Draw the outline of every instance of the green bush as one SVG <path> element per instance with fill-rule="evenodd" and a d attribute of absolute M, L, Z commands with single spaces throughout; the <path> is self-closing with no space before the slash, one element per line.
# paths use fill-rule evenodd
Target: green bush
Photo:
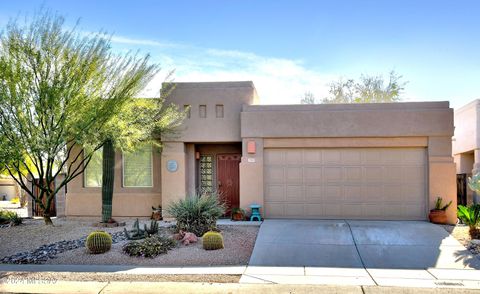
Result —
<path fill-rule="evenodd" d="M 1 210 L 0 213 L 0 224 L 9 224 L 13 226 L 20 225 L 22 222 L 22 218 L 18 216 L 19 215 L 15 212 L 3 210 Z"/>
<path fill-rule="evenodd" d="M 145 239 L 141 241 L 131 241 L 123 246 L 123 252 L 130 256 L 145 257 L 153 258 L 161 254 L 168 253 L 166 252 L 176 246 L 176 241 L 170 238 L 162 236 L 153 236 Z"/>
<path fill-rule="evenodd" d="M 480 204 L 474 204 L 472 205 L 467 207 L 460 205 L 458 206 L 457 213 L 458 217 L 465 225 L 469 226 L 469 232 L 472 239 L 476 239 L 480 238 L 480 229 L 479 231 L 478 226 L 480 223 Z"/>
<path fill-rule="evenodd" d="M 104 253 L 110 250 L 111 248 L 112 242 L 112 238 L 110 234 L 106 232 L 102 231 L 95 231 L 91 233 L 87 236 L 86 242 L 86 246 L 90 253 L 95 254 L 99 254 Z"/>
<path fill-rule="evenodd" d="M 206 194 L 202 195 L 196 194 L 185 199 L 182 199 L 172 204 L 168 207 L 167 212 L 176 219 L 176 228 L 177 232 L 181 230 L 193 233 L 198 236 L 202 236 L 205 232 L 216 229 L 216 223 L 219 217 L 225 214 L 226 209 L 225 204 L 220 202 L 219 197 L 215 192 L 211 194 Z"/>

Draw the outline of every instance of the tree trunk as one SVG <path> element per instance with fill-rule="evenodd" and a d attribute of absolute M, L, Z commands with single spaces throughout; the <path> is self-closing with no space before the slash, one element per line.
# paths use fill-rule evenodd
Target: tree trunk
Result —
<path fill-rule="evenodd" d="M 102 176 L 102 222 L 108 222 L 112 217 L 112 203 L 114 183 L 114 179 L 115 153 L 113 144 L 113 140 L 107 140 L 103 146 L 103 154 L 102 165 L 103 169 Z"/>
<path fill-rule="evenodd" d="M 470 226 L 469 231 L 469 232 L 471 239 L 480 239 L 480 229 L 475 226 Z"/>
<path fill-rule="evenodd" d="M 53 226 L 53 223 L 51 219 L 49 214 L 47 213 L 43 213 L 43 218 L 46 225 L 50 225 Z"/>

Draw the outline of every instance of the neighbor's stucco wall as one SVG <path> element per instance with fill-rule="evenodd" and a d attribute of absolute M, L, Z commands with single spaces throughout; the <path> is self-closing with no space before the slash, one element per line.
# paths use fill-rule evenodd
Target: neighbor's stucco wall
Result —
<path fill-rule="evenodd" d="M 441 197 L 446 201 L 452 200 L 453 204 L 447 213 L 449 223 L 456 223 L 456 193 L 455 166 L 452 156 L 451 138 L 453 134 L 453 111 L 447 102 L 428 102 L 420 103 L 364 104 L 340 105 L 251 106 L 244 106 L 242 114 L 242 132 L 244 151 L 240 168 L 240 196 L 241 206 L 247 208 L 253 201 L 263 205 L 263 148 L 292 148 L 301 147 L 324 148 L 360 147 L 426 147 L 428 155 L 428 185 L 426 195 L 431 210 L 437 197 Z M 251 140 L 255 140 L 257 149 L 255 154 L 246 154 L 246 143 Z M 429 214 L 426 210 L 425 217 Z"/>
<path fill-rule="evenodd" d="M 164 141 L 175 142 L 193 142 L 197 143 L 206 142 L 210 143 L 215 142 L 240 142 L 240 114 L 243 105 L 257 103 L 258 97 L 252 82 L 215 82 L 211 83 L 175 83 L 175 88 L 165 102 L 177 104 L 182 110 L 185 105 L 190 105 L 190 118 L 186 118 L 181 127 L 177 128 L 179 133 L 163 138 Z M 224 110 L 223 118 L 216 118 L 216 105 L 223 105 Z M 206 118 L 201 118 L 199 114 L 199 109 L 200 105 L 206 105 L 207 109 Z"/>
<path fill-rule="evenodd" d="M 452 146 L 454 155 L 467 152 L 472 151 L 479 148 L 480 144 L 480 137 L 478 134 L 479 130 L 478 125 L 480 122 L 478 121 L 480 100 L 475 100 L 470 103 L 460 108 L 455 111 L 454 121 L 455 129 Z"/>
<path fill-rule="evenodd" d="M 19 197 L 19 191 L 16 183 L 13 179 L 9 178 L 0 178 L 0 202 L 3 198 L 4 195 L 7 202 L 14 198 Z"/>
<path fill-rule="evenodd" d="M 151 207 L 160 205 L 162 201 L 160 180 L 161 176 L 160 165 L 160 150 L 154 149 L 152 154 L 153 158 L 153 187 L 143 188 L 137 188 L 123 187 L 122 158 L 121 152 L 117 151 L 115 157 L 115 173 L 114 190 L 112 208 L 112 213 L 113 217 L 125 217 L 150 216 L 152 211 Z M 68 185 L 66 200 L 66 216 L 86 216 L 97 217 L 101 216 L 101 187 L 85 187 L 83 174 L 72 180 Z M 82 150 L 79 146 L 74 149 L 74 155 Z"/>

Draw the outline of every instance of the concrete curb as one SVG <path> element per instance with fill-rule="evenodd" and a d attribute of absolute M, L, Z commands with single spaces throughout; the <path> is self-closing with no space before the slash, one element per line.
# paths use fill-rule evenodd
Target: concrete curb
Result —
<path fill-rule="evenodd" d="M 392 287 L 366 286 L 335 286 L 313 285 L 260 285 L 238 284 L 198 283 L 154 282 L 90 282 L 68 281 L 59 281 L 53 284 L 0 283 L 0 292 L 5 293 L 96 293 L 163 293 L 167 294 L 190 293 L 266 293 L 333 293 L 356 294 L 435 294 L 453 294 L 452 289 L 435 289 Z M 453 293 L 464 294 L 469 294 L 478 293 L 478 290 L 462 289 L 455 289 Z"/>
<path fill-rule="evenodd" d="M 7 264 L 0 264 L 0 272 L 71 272 L 99 272 L 125 274 L 159 274 L 166 275 L 170 274 L 175 275 L 194 275 L 209 274 L 213 275 L 217 274 L 232 275 L 242 275 L 248 266 L 223 266 L 201 267 L 144 267 L 136 266 L 114 265 L 50 265 L 46 264 L 39 265 L 25 264 L 27 265 Z"/>

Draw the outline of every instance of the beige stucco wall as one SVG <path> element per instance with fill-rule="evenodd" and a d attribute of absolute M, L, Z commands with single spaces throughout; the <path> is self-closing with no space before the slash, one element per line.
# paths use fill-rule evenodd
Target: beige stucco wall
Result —
<path fill-rule="evenodd" d="M 253 155 L 244 153 L 240 167 L 240 192 L 241 206 L 246 207 L 253 202 L 263 204 L 263 148 L 288 148 L 311 147 L 326 148 L 359 147 L 426 147 L 428 155 L 428 184 L 426 196 L 431 210 L 437 197 L 441 197 L 446 201 L 452 200 L 453 204 L 448 211 L 448 222 L 456 223 L 456 196 L 455 165 L 452 158 L 451 139 L 453 135 L 453 111 L 447 102 L 427 102 L 425 103 L 363 104 L 337 105 L 244 106 L 242 114 L 242 135 L 244 144 L 250 140 L 257 141 L 257 153 Z M 262 184 L 257 180 L 262 178 Z"/>
<path fill-rule="evenodd" d="M 161 191 L 160 154 L 159 150 L 153 150 L 153 187 L 143 188 L 137 188 L 123 187 L 122 182 L 122 155 L 120 151 L 117 151 L 115 157 L 115 174 L 114 191 L 112 207 L 112 213 L 113 217 L 124 217 L 147 216 L 151 215 L 151 207 L 160 205 L 162 202 Z M 66 200 L 66 216 L 101 216 L 101 187 L 85 187 L 83 173 L 68 184 Z M 73 152 L 79 152 L 80 148 L 76 147 Z"/>
<path fill-rule="evenodd" d="M 257 104 L 258 97 L 254 86 L 252 82 L 214 82 L 210 83 L 175 83 L 175 88 L 171 94 L 167 99 L 167 103 L 174 103 L 183 108 L 184 105 L 190 105 L 190 118 L 186 118 L 182 126 L 178 128 L 178 133 L 163 139 L 164 141 L 179 142 L 194 142 L 198 143 L 205 142 L 240 142 L 240 113 L 244 104 Z M 216 118 L 216 104 L 224 106 L 224 114 L 223 118 Z M 206 105 L 207 109 L 207 114 L 204 119 L 199 116 L 199 105 Z"/>
<path fill-rule="evenodd" d="M 479 124 L 478 118 L 479 110 L 480 100 L 474 100 L 468 104 L 456 110 L 454 120 L 455 130 L 452 147 L 454 155 L 467 152 L 472 151 L 479 148 L 480 144 L 479 140 L 480 140 L 478 124 Z"/>

